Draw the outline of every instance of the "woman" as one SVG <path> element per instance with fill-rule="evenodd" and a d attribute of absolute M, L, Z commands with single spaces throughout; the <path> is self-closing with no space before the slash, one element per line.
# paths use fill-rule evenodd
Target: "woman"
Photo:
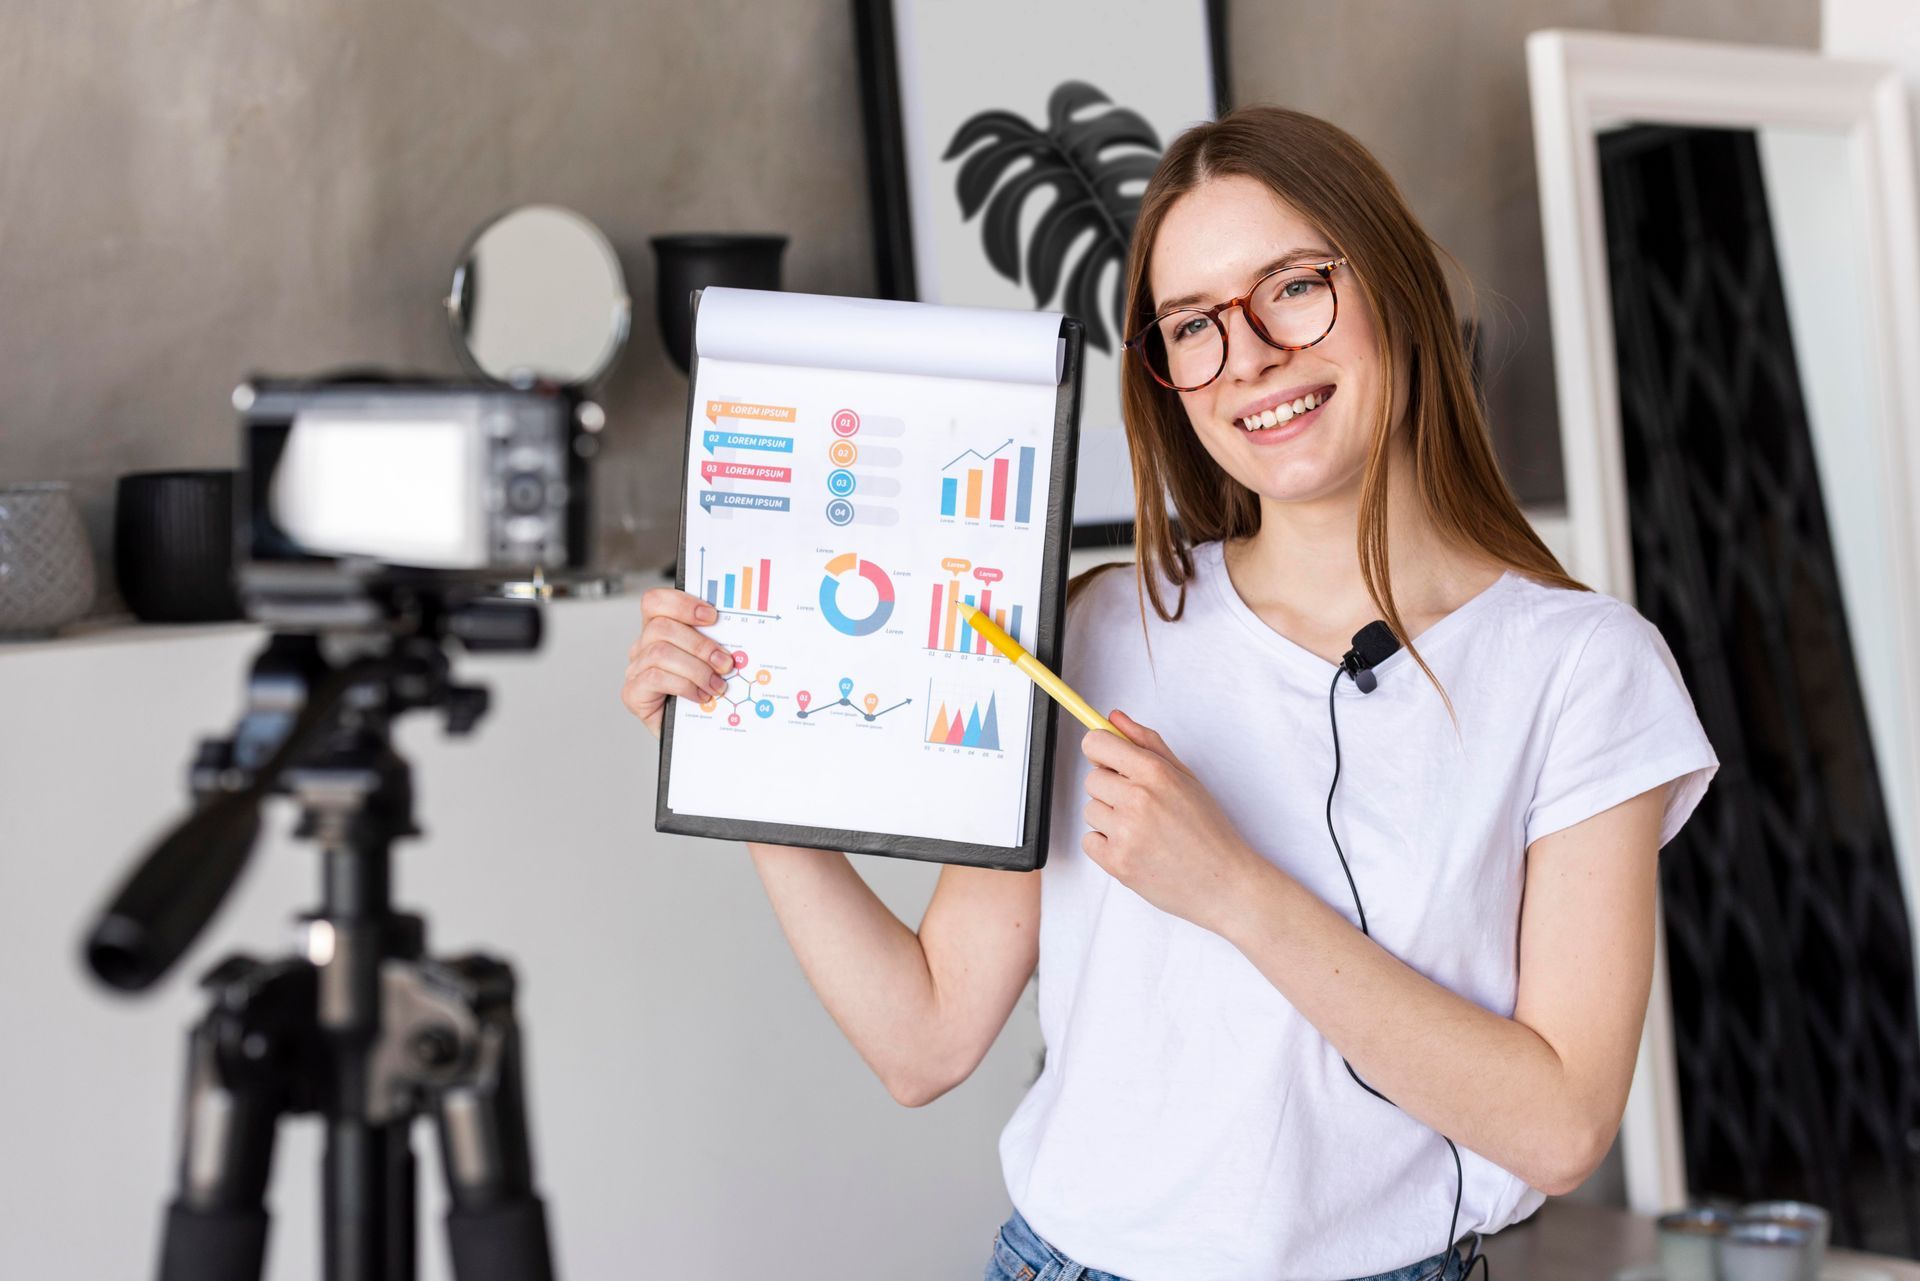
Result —
<path fill-rule="evenodd" d="M 1125 280 L 1130 326 L 1123 390 L 1138 502 L 1139 572 L 1095 572 L 1070 593 L 1064 675 L 1123 732 L 1086 734 L 1059 753 L 1049 861 L 1039 876 L 946 866 L 917 934 L 892 916 L 839 854 L 750 846 L 783 928 L 827 1009 L 899 1101 L 920 1106 L 964 1081 L 994 1041 L 1037 962 L 1046 1065 L 999 1140 L 1013 1215 L 994 1239 L 987 1277 L 1152 1281 L 1460 1277 L 1472 1259 L 1453 1245 L 1512 1223 L 1583 1180 L 1605 1155 L 1623 1111 L 1651 979 L 1657 852 L 1689 815 L 1719 765 L 1662 638 L 1633 608 L 1574 583 L 1530 529 L 1497 470 L 1434 247 L 1377 161 L 1337 127 L 1291 111 L 1253 107 L 1176 139 L 1145 191 Z M 655 730 L 667 696 L 705 697 L 728 661 L 696 628 L 716 619 L 689 595 L 655 590 L 627 677 L 626 704 Z M 1399 643 L 1366 694 L 1339 666 L 1360 629 L 1382 617 Z"/>

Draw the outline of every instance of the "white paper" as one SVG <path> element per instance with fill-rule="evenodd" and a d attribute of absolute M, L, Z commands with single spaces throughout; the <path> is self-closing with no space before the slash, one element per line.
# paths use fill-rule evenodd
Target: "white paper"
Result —
<path fill-rule="evenodd" d="M 1027 678 L 963 627 L 947 600 L 971 596 L 1031 648 L 1036 642 L 1058 387 L 1050 370 L 1060 317 L 1036 328 L 1031 314 L 892 304 L 900 331 L 947 335 L 921 364 L 965 368 L 1034 375 L 1020 380 L 774 363 L 743 358 L 749 336 L 801 315 L 786 296 L 710 290 L 703 292 L 682 562 L 687 589 L 724 611 L 705 632 L 741 656 L 727 694 L 706 704 L 676 702 L 668 804 L 678 813 L 919 836 L 1009 847 L 1021 844 L 1036 693 Z M 905 348 L 875 341 L 861 321 L 837 326 L 819 318 L 843 313 L 835 299 L 811 314 L 823 331 L 805 341 L 767 338 L 778 354 L 890 367 Z M 713 295 L 738 295 L 709 332 Z M 937 313 L 967 312 L 971 333 L 958 330 Z"/>
<path fill-rule="evenodd" d="M 892 372 L 990 381 L 1059 384 L 1064 357 L 1060 313 L 909 303 L 884 300 L 712 287 L 702 290 L 695 347 L 703 361 L 709 358 L 868 372 Z"/>

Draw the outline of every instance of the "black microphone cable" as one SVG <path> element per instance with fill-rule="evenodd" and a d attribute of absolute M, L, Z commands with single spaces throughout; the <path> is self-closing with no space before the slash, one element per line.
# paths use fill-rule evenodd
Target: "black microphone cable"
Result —
<path fill-rule="evenodd" d="M 1362 902 L 1350 867 L 1337 838 L 1332 819 L 1332 805 L 1340 774 L 1341 759 L 1334 697 L 1340 677 L 1346 674 L 1364 692 L 1371 692 L 1377 681 L 1369 668 L 1400 646 L 1381 622 L 1375 622 L 1354 637 L 1355 645 L 1344 657 L 1330 684 L 1328 702 L 1334 752 L 1334 772 L 1326 803 L 1326 821 L 1330 837 L 1351 892 L 1363 934 L 1372 939 Z M 1440 1281 L 1454 1256 L 1457 1226 L 1464 1185 L 1463 1167 L 1456 1144 L 1443 1133 L 1442 1137 L 1453 1157 L 1456 1173 L 1456 1194 L 1440 1267 L 1417 1281 Z M 1483 1281 L 1491 1281 L 1490 1263 L 1480 1251 L 1481 1235 L 1475 1231 L 1459 1281 L 1466 1281 L 1476 1263 L 1482 1267 Z M 1342 1054 L 1342 1062 L 1349 1076 L 1367 1093 L 1397 1108 L 1393 1101 L 1366 1083 Z M 1375 657 L 1362 657 L 1363 639 L 1377 629 L 1385 633 L 1392 646 L 1388 649 L 1375 632 L 1375 643 L 1382 652 Z"/>

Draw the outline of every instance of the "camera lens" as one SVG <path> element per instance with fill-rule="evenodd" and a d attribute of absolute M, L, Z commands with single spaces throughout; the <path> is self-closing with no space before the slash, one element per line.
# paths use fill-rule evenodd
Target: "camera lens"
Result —
<path fill-rule="evenodd" d="M 545 507 L 546 482 L 542 476 L 526 473 L 519 473 L 509 478 L 506 488 L 506 499 L 508 508 L 511 512 L 528 514 L 540 512 Z"/>

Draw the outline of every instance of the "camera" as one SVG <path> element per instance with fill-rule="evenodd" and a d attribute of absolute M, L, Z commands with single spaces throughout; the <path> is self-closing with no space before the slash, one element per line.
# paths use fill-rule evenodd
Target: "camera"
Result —
<path fill-rule="evenodd" d="M 242 478 L 235 503 L 235 565 L 240 596 L 250 617 L 280 628 L 353 627 L 374 624 L 402 600 L 426 592 L 469 596 L 497 594 L 512 581 L 585 572 L 591 549 L 589 464 L 605 414 L 573 388 L 532 381 L 518 386 L 351 374 L 328 380 L 253 379 L 236 388 L 233 401 L 241 417 Z"/>

